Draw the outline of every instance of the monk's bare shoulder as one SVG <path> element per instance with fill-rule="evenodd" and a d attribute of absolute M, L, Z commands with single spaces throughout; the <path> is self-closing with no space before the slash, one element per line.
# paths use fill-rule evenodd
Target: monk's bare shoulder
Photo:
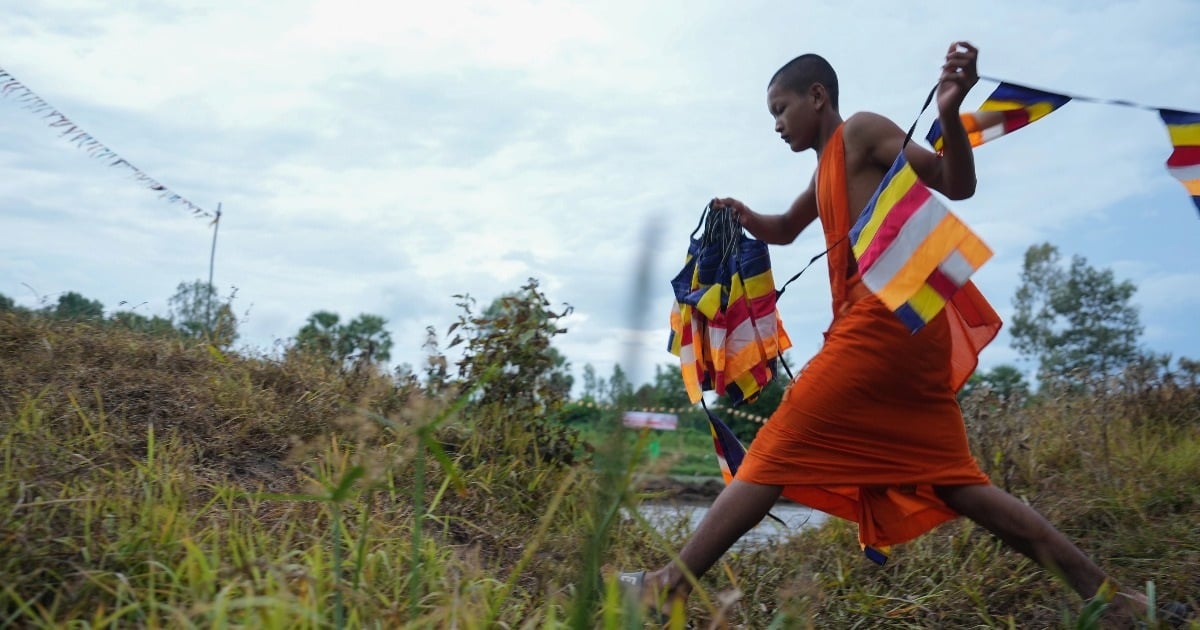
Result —
<path fill-rule="evenodd" d="M 899 150 L 898 142 L 902 142 L 903 132 L 892 120 L 873 112 L 858 112 L 848 117 L 844 123 L 843 135 L 848 161 L 852 161 L 859 165 L 877 164 L 883 156 L 890 155 L 888 166 Z"/>

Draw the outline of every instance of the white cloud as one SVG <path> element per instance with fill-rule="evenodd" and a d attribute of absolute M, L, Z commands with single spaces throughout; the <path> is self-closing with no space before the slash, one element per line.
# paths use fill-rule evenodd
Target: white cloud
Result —
<path fill-rule="evenodd" d="M 537 275 L 552 300 L 577 307 L 561 346 L 577 368 L 591 361 L 605 374 L 626 355 L 634 272 L 643 253 L 642 231 L 656 220 L 661 227 L 648 268 L 650 291 L 635 344 L 647 365 L 674 360 L 664 350 L 669 288 L 702 205 L 713 195 L 735 195 L 762 212 L 781 212 L 809 179 L 815 159 L 790 155 L 773 134 L 764 103 L 765 82 L 777 67 L 800 52 L 820 51 L 839 68 L 845 112 L 871 108 L 907 125 L 935 77 L 949 41 L 966 37 L 980 46 L 983 73 L 1046 87 L 1200 110 L 1200 84 L 1180 80 L 1177 69 L 1200 62 L 1200 43 L 1190 31 L 1200 9 L 1185 0 L 1092 4 L 1016 2 L 1000 13 L 981 3 L 945 9 L 884 2 L 706 5 L 690 3 L 384 2 L 318 0 L 311 2 L 143 2 L 121 10 L 78 1 L 21 5 L 0 27 L 0 64 L 145 171 L 206 208 L 225 202 L 216 266 L 218 286 L 238 286 L 240 303 L 252 307 L 243 338 L 259 347 L 293 334 L 314 309 L 380 313 L 391 320 L 398 360 L 419 364 L 425 324 L 444 330 L 456 313 L 451 294 L 470 293 L 485 302 Z M 1153 112 L 1073 103 L 1051 117 L 979 151 L 980 194 L 952 206 L 997 252 L 977 279 L 1000 311 L 1007 313 L 1026 246 L 1048 240 L 1099 265 L 1141 260 L 1146 270 L 1134 274 L 1147 328 L 1175 331 L 1167 342 L 1178 352 L 1200 355 L 1200 339 L 1185 322 L 1196 279 L 1183 271 L 1197 227 L 1184 193 L 1162 170 L 1167 140 Z M 11 101 L 0 100 L 0 234 L 0 292 L 29 301 L 28 282 L 43 291 L 77 290 L 112 306 L 124 298 L 163 304 L 177 282 L 205 275 L 210 230 L 72 148 Z M 790 288 L 780 304 L 800 364 L 815 350 L 830 316 L 823 262 Z M 815 233 L 771 251 L 780 284 L 824 247 Z M 985 365 L 1008 361 L 1012 352 L 1001 341 L 984 356 Z M 978 103 L 992 86 L 984 81 L 971 97 Z"/>

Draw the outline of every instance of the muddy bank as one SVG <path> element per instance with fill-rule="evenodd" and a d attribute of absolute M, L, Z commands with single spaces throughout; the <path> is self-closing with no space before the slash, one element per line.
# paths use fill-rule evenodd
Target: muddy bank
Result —
<path fill-rule="evenodd" d="M 724 481 L 719 477 L 646 476 L 638 478 L 638 487 L 641 492 L 652 495 L 659 500 L 684 503 L 697 502 L 712 502 L 724 487 Z"/>

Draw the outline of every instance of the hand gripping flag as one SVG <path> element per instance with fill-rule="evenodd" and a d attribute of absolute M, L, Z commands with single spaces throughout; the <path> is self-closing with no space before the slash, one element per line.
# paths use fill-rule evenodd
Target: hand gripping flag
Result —
<path fill-rule="evenodd" d="M 1071 97 L 1008 83 L 1001 83 L 985 101 L 977 112 L 961 114 L 961 118 L 973 148 L 986 142 L 1012 132 L 1040 119 L 1069 102 Z M 926 137 L 931 146 L 939 153 L 943 147 L 942 129 L 939 121 L 935 121 Z"/>
<path fill-rule="evenodd" d="M 671 282 L 675 297 L 671 315 L 671 332 L 668 349 L 680 359 L 683 379 L 691 402 L 702 400 L 702 390 L 728 396 L 731 406 L 754 399 L 765 385 L 774 377 L 778 358 L 791 345 L 776 308 L 776 294 L 766 243 L 747 237 L 728 209 L 709 205 L 692 235 L 684 267 Z"/>
<path fill-rule="evenodd" d="M 901 152 L 849 234 L 852 246 L 864 284 L 890 308 L 914 333 L 941 311 L 945 305 L 979 267 L 991 257 L 992 252 L 969 228 L 943 205 L 919 179 Z M 961 116 L 971 144 L 975 147 L 1039 120 L 1070 101 L 1071 97 L 1002 82 L 985 101 L 979 111 Z M 926 137 L 935 150 L 942 151 L 943 143 L 940 121 L 935 121 Z"/>
<path fill-rule="evenodd" d="M 943 309 L 945 305 L 979 267 L 991 257 L 992 252 L 967 226 L 945 207 L 919 179 L 901 152 L 850 232 L 849 237 L 863 283 L 915 333 Z"/>
<path fill-rule="evenodd" d="M 1168 172 L 1183 184 L 1196 206 L 1200 211 L 1200 113 L 1196 113 L 1163 109 L 1158 111 L 1167 128 L 1174 150 L 1167 162 Z"/>

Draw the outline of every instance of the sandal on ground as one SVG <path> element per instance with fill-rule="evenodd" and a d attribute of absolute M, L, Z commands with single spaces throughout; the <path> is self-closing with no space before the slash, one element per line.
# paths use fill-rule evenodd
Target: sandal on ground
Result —
<path fill-rule="evenodd" d="M 662 625 L 670 624 L 671 618 L 670 613 L 662 609 L 660 602 L 655 601 L 651 602 L 647 597 L 646 588 L 646 570 L 633 572 L 622 572 L 617 574 L 617 580 L 623 595 L 629 600 L 637 603 L 647 614 L 648 620 Z M 685 622 L 684 628 L 694 627 L 689 623 Z"/>
<path fill-rule="evenodd" d="M 1186 603 L 1177 601 L 1169 601 L 1157 607 L 1156 614 L 1156 619 L 1159 624 L 1154 627 L 1165 627 L 1175 629 L 1189 628 L 1189 622 L 1195 619 L 1196 611 L 1193 607 Z M 1151 627 L 1144 621 L 1138 621 L 1135 626 L 1139 630 L 1147 630 Z"/>
<path fill-rule="evenodd" d="M 1161 605 L 1158 609 L 1158 618 L 1167 624 L 1171 628 L 1182 628 L 1187 627 L 1189 620 L 1193 619 L 1196 612 L 1191 606 L 1186 603 L 1177 601 L 1172 601 Z"/>

